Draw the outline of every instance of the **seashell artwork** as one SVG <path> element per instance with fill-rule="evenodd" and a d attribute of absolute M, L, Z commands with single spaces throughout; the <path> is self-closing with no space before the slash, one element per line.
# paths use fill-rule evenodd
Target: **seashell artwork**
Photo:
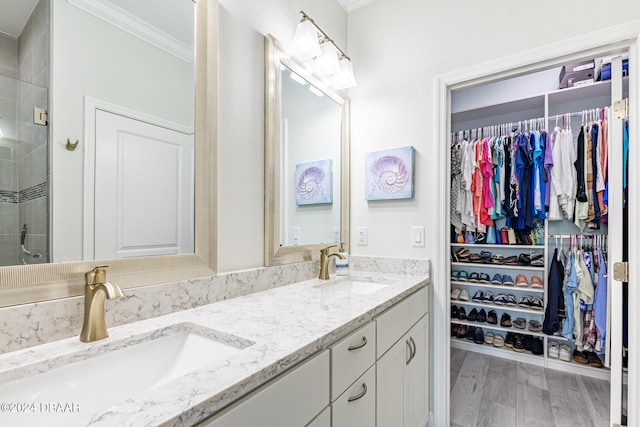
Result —
<path fill-rule="evenodd" d="M 365 163 L 365 192 L 367 200 L 380 200 L 413 198 L 413 184 L 414 148 L 411 146 L 375 152 L 367 153 Z"/>
<path fill-rule="evenodd" d="M 328 159 L 306 163 L 297 164 L 295 176 L 296 200 L 296 205 L 308 205 L 332 203 L 332 160 Z"/>

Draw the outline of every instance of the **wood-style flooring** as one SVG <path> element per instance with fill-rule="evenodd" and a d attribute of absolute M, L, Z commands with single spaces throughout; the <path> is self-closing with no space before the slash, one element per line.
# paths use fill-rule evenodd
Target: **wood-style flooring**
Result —
<path fill-rule="evenodd" d="M 609 412 L 610 382 L 536 366 L 458 349 L 451 348 L 451 427 L 514 427 L 518 426 L 541 427 L 608 426 Z"/>

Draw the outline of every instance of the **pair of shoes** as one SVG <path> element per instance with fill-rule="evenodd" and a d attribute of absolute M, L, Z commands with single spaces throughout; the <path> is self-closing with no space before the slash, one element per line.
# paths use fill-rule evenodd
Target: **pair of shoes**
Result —
<path fill-rule="evenodd" d="M 503 255 L 499 254 L 494 254 L 491 259 L 491 263 L 494 264 L 501 265 L 504 263 L 504 259 Z"/>
<path fill-rule="evenodd" d="M 492 263 L 492 253 L 488 251 L 481 251 L 480 254 L 481 262 L 485 264 L 489 264 Z"/>
<path fill-rule="evenodd" d="M 479 311 L 475 308 L 473 308 L 469 314 L 467 316 L 467 320 L 473 322 L 477 321 L 482 323 L 487 321 L 487 315 L 484 309 L 482 309 Z"/>
<path fill-rule="evenodd" d="M 486 273 L 482 273 L 472 272 L 469 277 L 468 281 L 470 282 L 477 283 L 489 284 L 490 278 L 490 276 Z"/>
<path fill-rule="evenodd" d="M 494 299 L 494 303 L 498 305 L 503 305 L 514 306 L 518 305 L 514 294 L 500 294 Z"/>
<path fill-rule="evenodd" d="M 544 257 L 542 253 L 536 252 L 534 252 L 530 254 L 530 265 L 532 266 L 539 267 L 543 267 L 544 265 Z"/>
<path fill-rule="evenodd" d="M 535 297 L 526 295 L 522 297 L 518 303 L 519 306 L 527 307 L 536 310 L 543 310 L 544 307 L 543 302 L 539 297 Z"/>
<path fill-rule="evenodd" d="M 464 289 L 453 288 L 451 292 L 451 299 L 453 300 L 468 301 L 469 299 L 469 294 L 468 290 Z"/>
<path fill-rule="evenodd" d="M 518 265 L 518 257 L 516 256 L 510 256 L 505 258 L 504 259 L 504 264 L 507 265 Z"/>
<path fill-rule="evenodd" d="M 542 325 L 539 321 L 531 319 L 528 323 L 528 330 L 532 332 L 538 332 L 542 331 Z"/>
<path fill-rule="evenodd" d="M 469 257 L 469 262 L 474 263 L 482 263 L 482 259 L 480 255 L 476 253 L 471 253 Z"/>
<path fill-rule="evenodd" d="M 524 253 L 522 253 L 518 255 L 518 259 L 517 263 L 520 265 L 524 266 L 528 266 L 531 264 L 531 260 L 529 255 Z"/>
<path fill-rule="evenodd" d="M 496 323 L 497 325 L 497 314 L 495 310 L 490 310 L 487 315 L 487 323 L 495 325 Z"/>
<path fill-rule="evenodd" d="M 452 305 L 451 310 L 451 318 L 453 319 L 466 320 L 467 318 L 466 311 L 464 307 L 459 307 L 459 309 L 456 305 Z"/>
<path fill-rule="evenodd" d="M 457 262 L 469 262 L 470 257 L 470 253 L 468 249 L 466 248 L 460 248 L 460 249 L 456 251 L 453 255 L 454 260 Z"/>
<path fill-rule="evenodd" d="M 507 328 L 512 326 L 511 318 L 509 314 L 507 313 L 503 313 L 501 317 L 500 324 L 501 327 L 507 327 Z"/>
<path fill-rule="evenodd" d="M 514 319 L 513 322 L 512 321 L 513 327 L 520 329 L 525 329 L 526 325 L 526 319 L 521 317 Z"/>

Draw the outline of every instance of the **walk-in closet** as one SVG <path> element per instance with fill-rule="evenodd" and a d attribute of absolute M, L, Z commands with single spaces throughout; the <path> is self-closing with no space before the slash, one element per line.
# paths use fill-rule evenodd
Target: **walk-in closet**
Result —
<path fill-rule="evenodd" d="M 629 134 L 629 120 L 624 100 L 629 98 L 628 51 L 614 51 L 588 55 L 528 72 L 451 91 L 449 177 L 450 269 L 449 273 L 451 424 L 470 427 L 477 425 L 609 425 L 610 414 L 619 404 L 623 423 L 626 409 L 625 388 L 612 385 L 623 382 L 627 363 L 626 286 L 613 286 L 613 260 L 622 261 L 626 256 L 626 207 Z M 563 408 L 585 407 L 581 413 L 567 413 Z"/>

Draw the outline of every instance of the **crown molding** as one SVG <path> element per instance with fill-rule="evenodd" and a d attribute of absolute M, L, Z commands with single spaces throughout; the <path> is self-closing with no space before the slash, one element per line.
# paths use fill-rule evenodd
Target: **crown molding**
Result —
<path fill-rule="evenodd" d="M 370 3 L 374 1 L 375 0 L 337 0 L 338 2 L 343 8 L 347 13 L 349 13 Z"/>
<path fill-rule="evenodd" d="M 194 47 L 188 45 L 113 4 L 107 0 L 67 0 L 68 3 L 104 21 L 109 23 L 146 42 L 188 63 L 194 63 Z"/>

